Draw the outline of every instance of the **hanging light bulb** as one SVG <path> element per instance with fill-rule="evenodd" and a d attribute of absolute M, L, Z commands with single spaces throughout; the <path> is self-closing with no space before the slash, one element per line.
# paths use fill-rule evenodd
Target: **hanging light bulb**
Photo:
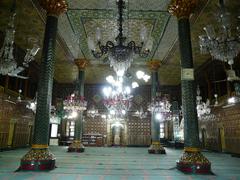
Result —
<path fill-rule="evenodd" d="M 132 87 L 133 89 L 139 87 L 139 84 L 136 82 L 132 82 Z"/>
<path fill-rule="evenodd" d="M 218 104 L 218 95 L 216 94 L 214 94 L 215 101 L 214 105 L 217 106 Z"/>
<path fill-rule="evenodd" d="M 136 75 L 138 79 L 142 79 L 144 77 L 145 73 L 142 71 L 138 71 L 137 70 Z"/>
<path fill-rule="evenodd" d="M 150 76 L 146 74 L 143 76 L 143 80 L 146 82 L 148 82 L 148 81 L 150 78 Z"/>
<path fill-rule="evenodd" d="M 110 82 L 110 84 L 115 82 L 114 78 L 112 77 L 114 76 L 109 75 L 111 76 L 107 76 L 106 79 L 109 84 Z"/>

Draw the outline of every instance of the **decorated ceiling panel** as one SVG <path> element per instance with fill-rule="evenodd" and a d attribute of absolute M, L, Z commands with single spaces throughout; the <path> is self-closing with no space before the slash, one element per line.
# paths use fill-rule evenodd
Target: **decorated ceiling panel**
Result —
<path fill-rule="evenodd" d="M 129 6 L 131 10 L 135 10 L 152 11 L 166 11 L 168 6 L 170 2 L 170 0 L 128 0 Z"/>
<path fill-rule="evenodd" d="M 67 0 L 69 8 L 82 9 L 111 9 L 115 6 L 116 2 L 115 0 Z"/>
<path fill-rule="evenodd" d="M 58 30 L 59 34 L 63 37 L 64 37 L 65 42 L 73 57 L 83 56 L 82 55 L 80 50 L 79 52 L 79 48 L 78 43 L 79 42 L 78 38 L 74 32 L 73 31 L 66 15 L 64 14 L 59 17 Z"/>
<path fill-rule="evenodd" d="M 118 26 L 116 18 L 117 17 L 114 11 L 102 10 L 81 10 L 69 9 L 67 13 L 70 23 L 74 32 L 79 36 L 80 42 L 80 48 L 84 57 L 88 59 L 93 59 L 93 58 L 87 45 L 87 36 L 95 37 L 95 32 L 98 26 L 101 30 L 102 34 L 103 43 L 106 43 L 106 41 L 114 41 L 114 40 L 118 33 Z M 125 20 L 123 26 L 123 34 L 127 37 L 127 41 L 133 40 L 140 45 L 140 31 L 143 26 L 145 26 L 150 35 L 150 31 L 154 40 L 153 47 L 150 55 L 150 59 L 154 57 L 154 55 L 158 48 L 158 46 L 161 40 L 169 20 L 170 16 L 168 12 L 164 12 L 136 11 L 129 11 L 128 15 L 124 15 L 129 17 Z M 141 60 L 147 60 L 146 58 Z"/>
<path fill-rule="evenodd" d="M 167 7 L 170 2 L 170 0 L 125 0 L 127 7 L 132 10 L 142 10 L 147 11 L 145 10 L 154 11 L 166 11 Z M 68 0 L 67 3 L 68 1 L 69 8 L 82 9 L 115 9 L 116 7 L 116 0 Z"/>

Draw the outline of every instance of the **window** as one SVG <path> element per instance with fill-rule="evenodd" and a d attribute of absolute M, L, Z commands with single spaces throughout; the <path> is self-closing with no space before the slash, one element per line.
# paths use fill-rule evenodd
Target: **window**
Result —
<path fill-rule="evenodd" d="M 51 138 L 54 137 L 52 138 L 56 137 L 55 138 L 57 137 L 58 129 L 58 124 L 51 124 Z"/>

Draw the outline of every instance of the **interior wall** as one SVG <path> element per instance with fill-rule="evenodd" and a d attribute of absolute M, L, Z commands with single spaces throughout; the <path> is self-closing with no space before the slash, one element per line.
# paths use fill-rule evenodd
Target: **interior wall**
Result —
<path fill-rule="evenodd" d="M 16 96 L 17 94 L 14 95 L 13 96 L 14 92 L 9 91 L 6 93 L 3 87 L 0 87 L 0 149 L 8 149 L 27 146 L 32 143 L 31 142 L 31 138 L 34 115 L 30 110 L 26 109 L 26 104 L 23 102 L 17 102 L 16 100 Z M 9 93 L 11 92 L 11 96 Z M 11 98 L 8 97 L 10 96 Z"/>
<path fill-rule="evenodd" d="M 229 107 L 224 108 L 220 107 L 212 109 L 212 114 L 204 116 L 199 120 L 199 131 L 201 139 L 201 141 L 205 143 L 205 148 L 207 149 L 225 152 L 234 153 L 240 154 L 240 104 L 236 104 L 236 105 Z M 204 135 L 201 134 L 205 131 Z M 203 141 L 202 136 L 205 138 Z"/>
<path fill-rule="evenodd" d="M 141 86 L 133 91 L 132 105 L 129 112 L 127 117 L 125 117 L 125 121 L 122 123 L 123 127 L 123 131 L 121 133 L 121 146 L 149 146 L 151 142 L 151 123 L 150 125 L 151 118 L 150 113 L 147 109 L 150 101 L 151 101 L 151 86 L 147 85 L 145 86 Z M 91 141 L 88 136 L 98 136 L 102 136 L 103 141 L 102 145 L 109 146 L 113 145 L 113 138 L 111 126 L 114 122 L 110 119 L 105 119 L 101 117 L 101 115 L 93 117 L 88 116 L 86 112 L 84 112 L 83 133 L 83 141 Z M 85 84 L 84 94 L 88 104 L 88 108 L 94 105 L 98 110 L 99 114 L 107 114 L 107 110 L 103 103 L 103 95 L 102 90 L 105 85 L 97 85 Z M 55 84 L 54 89 L 54 97 L 63 99 L 74 91 L 74 87 L 70 85 Z M 170 95 L 174 100 L 179 99 L 180 95 L 179 86 L 163 86 L 160 89 L 163 94 L 170 92 Z M 135 111 L 140 110 L 141 106 L 145 112 L 148 112 L 148 116 L 144 118 L 134 116 Z M 62 135 L 65 133 L 62 131 Z M 62 127 L 65 125 L 63 123 Z"/>

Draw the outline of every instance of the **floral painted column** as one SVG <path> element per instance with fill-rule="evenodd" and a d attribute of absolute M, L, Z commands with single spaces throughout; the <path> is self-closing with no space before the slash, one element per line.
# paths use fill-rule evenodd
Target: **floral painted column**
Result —
<path fill-rule="evenodd" d="M 151 138 L 152 142 L 151 145 L 148 150 L 148 153 L 153 154 L 166 154 L 165 150 L 161 144 L 160 143 L 160 121 L 156 119 L 156 117 L 153 111 L 152 110 L 151 119 Z M 154 101 L 156 99 L 158 84 L 159 84 L 158 79 L 158 70 L 160 66 L 160 61 L 156 60 L 152 60 L 147 63 L 151 71 L 151 77 L 152 81 L 151 88 L 151 99 Z"/>
<path fill-rule="evenodd" d="M 184 152 L 179 161 L 177 161 L 177 167 L 180 171 L 192 173 L 200 173 L 198 174 L 206 173 L 210 173 L 211 169 L 211 164 L 208 159 L 203 156 L 200 150 L 200 146 L 198 125 L 198 121 L 196 107 L 196 90 L 194 78 L 194 73 L 192 53 L 191 40 L 190 28 L 189 17 L 196 5 L 196 0 L 172 0 L 169 6 L 169 12 L 173 15 L 177 17 L 178 21 L 178 30 L 179 42 L 181 58 L 181 82 L 182 98 L 182 102 L 184 122 Z"/>
<path fill-rule="evenodd" d="M 75 137 L 73 142 L 68 148 L 68 152 L 84 152 L 85 149 L 82 143 L 81 144 L 82 134 L 83 116 L 83 111 L 82 111 L 78 113 L 78 116 L 75 123 Z M 76 89 L 79 96 L 84 99 L 84 89 L 85 69 L 88 63 L 88 61 L 84 59 L 75 59 L 75 63 L 77 66 L 79 70 L 79 76 L 78 80 L 77 89 Z"/>
<path fill-rule="evenodd" d="M 63 0 L 40 0 L 40 5 L 47 11 L 47 15 L 43 46 L 42 53 L 42 57 L 40 73 L 40 77 L 38 87 L 37 106 L 35 119 L 34 128 L 33 140 L 31 150 L 27 154 L 23 156 L 21 160 L 21 164 L 19 170 L 29 170 L 34 171 L 51 170 L 55 168 L 55 158 L 53 154 L 49 151 L 48 147 L 49 135 L 49 130 L 50 112 L 52 97 L 52 92 L 54 69 L 54 64 L 55 50 L 56 38 L 58 22 L 58 16 L 62 13 L 67 12 L 67 3 Z"/>

